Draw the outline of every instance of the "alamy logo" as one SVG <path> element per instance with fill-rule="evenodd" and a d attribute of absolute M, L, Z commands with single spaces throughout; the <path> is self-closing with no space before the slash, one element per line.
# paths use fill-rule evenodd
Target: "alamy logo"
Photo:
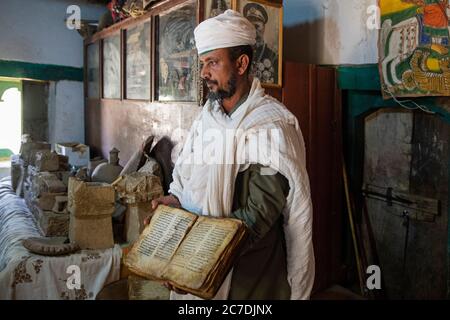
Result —
<path fill-rule="evenodd" d="M 379 289 L 377 290 L 381 289 L 381 271 L 379 266 L 375 265 L 369 265 L 366 272 L 369 276 L 366 281 L 366 287 L 370 290 Z"/>
<path fill-rule="evenodd" d="M 366 12 L 368 16 L 366 23 L 367 28 L 372 31 L 373 30 L 379 30 L 380 28 L 380 13 L 381 11 L 379 6 L 375 5 L 371 5 L 367 8 Z"/>
<path fill-rule="evenodd" d="M 72 30 L 77 29 L 77 30 L 81 28 L 81 10 L 79 6 L 75 5 L 69 5 L 66 10 L 66 14 L 69 15 L 66 20 L 66 25 L 68 29 Z"/>
<path fill-rule="evenodd" d="M 66 283 L 66 285 L 69 290 L 77 289 L 77 290 L 81 289 L 81 271 L 79 266 L 75 265 L 71 265 L 66 269 L 66 273 L 71 275 L 67 278 Z"/>

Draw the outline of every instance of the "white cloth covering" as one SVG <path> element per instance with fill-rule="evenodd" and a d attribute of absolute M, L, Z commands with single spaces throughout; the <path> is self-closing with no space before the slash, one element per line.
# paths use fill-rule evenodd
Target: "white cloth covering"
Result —
<path fill-rule="evenodd" d="M 195 28 L 194 33 L 197 49 L 199 55 L 209 51 L 221 48 L 226 48 L 244 45 L 254 46 L 256 42 L 256 30 L 252 23 L 242 16 L 239 12 L 229 9 L 223 13 L 215 17 L 206 20 L 201 23 Z"/>
<path fill-rule="evenodd" d="M 304 142 L 297 119 L 277 100 L 265 94 L 259 80 L 254 78 L 248 99 L 230 116 L 226 115 L 218 104 L 208 101 L 200 114 L 193 124 L 182 151 L 175 165 L 170 192 L 179 198 L 183 208 L 203 215 L 222 216 L 226 217 L 231 215 L 234 192 L 234 185 L 238 172 L 246 170 L 251 163 L 259 163 L 281 173 L 289 182 L 290 189 L 284 211 L 284 227 L 287 250 L 288 282 L 291 287 L 291 299 L 309 299 L 314 280 L 315 266 L 312 238 L 312 207 L 308 175 L 305 166 L 306 162 Z M 262 130 L 278 130 L 279 134 L 277 139 L 262 139 L 258 148 L 265 147 L 270 150 L 271 145 L 279 152 L 278 162 L 270 151 L 259 155 L 251 146 L 251 137 Z M 226 299 L 230 288 L 231 276 L 229 274 L 215 299 Z M 229 136 L 232 133 L 229 143 L 221 143 L 217 137 Z M 194 299 L 191 295 L 182 296 L 172 293 L 171 298 Z M 222 164 L 216 164 L 211 161 L 214 157 L 223 159 Z M 199 149 L 204 153 L 199 158 Z M 217 139 L 210 139 L 213 135 Z"/>
<path fill-rule="evenodd" d="M 75 300 L 94 299 L 104 286 L 120 279 L 120 269 L 122 250 L 118 244 L 114 248 L 102 250 L 83 250 L 73 254 L 53 257 L 33 254 L 23 247 L 21 240 L 32 237 L 42 237 L 31 212 L 27 207 L 24 200 L 16 195 L 11 188 L 10 179 L 6 178 L 0 180 L 0 300 L 12 299 L 29 300 L 34 299 L 53 300 L 66 299 Z M 70 278 L 74 273 L 73 266 L 79 267 L 80 277 L 79 287 L 70 285 L 76 283 L 75 278 Z"/>

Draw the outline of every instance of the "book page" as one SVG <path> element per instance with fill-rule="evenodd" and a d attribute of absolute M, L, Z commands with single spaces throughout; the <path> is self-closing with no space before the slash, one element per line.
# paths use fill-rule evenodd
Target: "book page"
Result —
<path fill-rule="evenodd" d="M 203 217 L 199 217 L 194 225 L 180 246 L 177 252 L 174 256 L 164 275 L 164 277 L 169 279 L 181 286 L 197 289 L 201 286 L 227 246 L 230 243 L 239 227 L 240 223 L 236 220 L 228 219 L 218 219 Z"/>
<path fill-rule="evenodd" d="M 141 275 L 149 276 L 160 278 L 164 269 L 169 262 L 186 233 L 195 221 L 197 216 L 186 211 L 165 206 L 159 205 L 154 214 L 150 222 L 132 248 L 125 260 L 125 264 L 133 271 Z"/>

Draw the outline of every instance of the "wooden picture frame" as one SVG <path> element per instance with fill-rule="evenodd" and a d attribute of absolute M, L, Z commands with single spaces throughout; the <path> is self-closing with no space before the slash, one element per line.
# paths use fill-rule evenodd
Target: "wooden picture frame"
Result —
<path fill-rule="evenodd" d="M 132 25 L 124 29 L 124 99 L 131 100 L 138 100 L 151 101 L 152 93 L 151 87 L 152 83 L 152 74 L 153 70 L 151 62 L 152 40 L 152 22 L 150 18 L 140 23 Z"/>
<path fill-rule="evenodd" d="M 119 32 L 114 34 L 109 37 L 103 39 L 102 52 L 102 85 L 103 83 L 102 98 L 105 99 L 121 99 L 121 78 L 122 80 L 121 73 L 122 66 L 121 62 L 122 56 L 121 37 L 121 33 Z"/>
<path fill-rule="evenodd" d="M 198 0 L 189 0 L 179 5 L 162 12 L 157 16 L 156 25 L 156 39 L 155 43 L 156 49 L 155 57 L 156 75 L 156 100 L 163 102 L 198 102 L 199 77 L 198 66 L 198 59 L 193 32 L 198 23 Z"/>
<path fill-rule="evenodd" d="M 254 75 L 260 79 L 262 85 L 266 87 L 281 88 L 282 84 L 283 32 L 283 10 L 282 3 L 276 2 L 271 2 L 263 0 L 234 0 L 233 8 L 238 11 L 250 20 L 254 24 L 257 31 L 257 42 L 254 53 L 252 71 Z"/>

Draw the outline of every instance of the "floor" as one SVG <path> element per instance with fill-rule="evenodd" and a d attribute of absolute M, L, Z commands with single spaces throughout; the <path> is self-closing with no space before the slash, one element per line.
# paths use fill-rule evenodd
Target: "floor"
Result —
<path fill-rule="evenodd" d="M 348 289 L 338 285 L 335 285 L 323 291 L 319 292 L 315 294 L 311 297 L 311 300 L 364 300 L 364 297 L 361 296 Z"/>

